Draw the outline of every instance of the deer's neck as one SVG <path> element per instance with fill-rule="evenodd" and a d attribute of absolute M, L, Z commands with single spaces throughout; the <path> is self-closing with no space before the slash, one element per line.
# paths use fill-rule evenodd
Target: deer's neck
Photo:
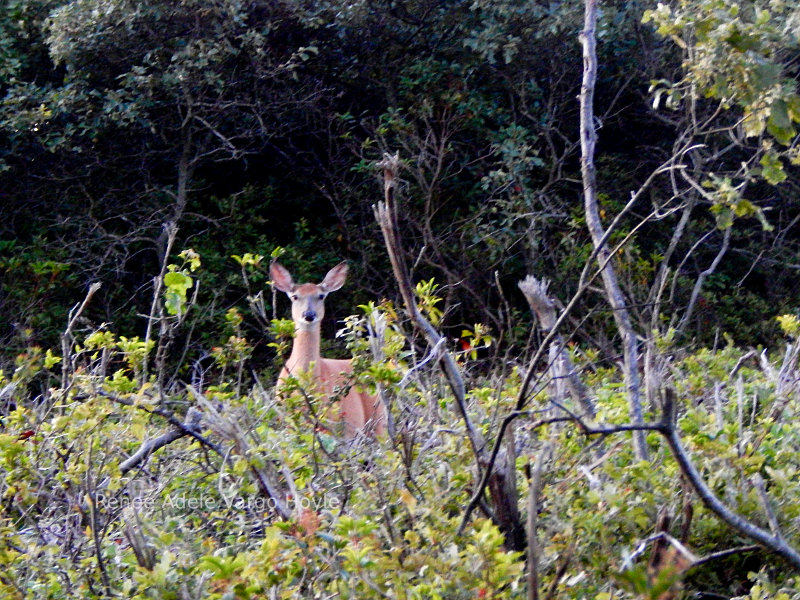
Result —
<path fill-rule="evenodd" d="M 286 364 L 286 367 L 290 374 L 296 376 L 308 370 L 311 363 L 314 362 L 314 375 L 318 374 L 319 370 L 320 354 L 320 329 L 316 327 L 310 330 L 302 329 L 296 330 L 294 341 L 291 354 Z"/>

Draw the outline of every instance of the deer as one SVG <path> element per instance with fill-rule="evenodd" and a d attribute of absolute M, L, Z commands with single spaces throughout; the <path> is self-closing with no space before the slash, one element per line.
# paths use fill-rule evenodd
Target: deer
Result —
<path fill-rule="evenodd" d="M 361 433 L 371 436 L 381 436 L 385 430 L 385 410 L 381 401 L 365 390 L 361 391 L 352 383 L 353 360 L 323 358 L 320 354 L 321 330 L 320 325 L 325 313 L 324 302 L 328 294 L 338 290 L 344 285 L 348 272 L 347 262 L 342 262 L 331 269 L 320 283 L 295 283 L 289 271 L 274 260 L 270 266 L 270 276 L 276 289 L 287 294 L 291 302 L 291 313 L 295 329 L 295 334 L 290 355 L 279 375 L 277 385 L 278 395 L 289 376 L 296 377 L 308 372 L 319 391 L 332 397 L 340 394 L 338 419 L 344 423 L 345 436 L 352 439 Z"/>

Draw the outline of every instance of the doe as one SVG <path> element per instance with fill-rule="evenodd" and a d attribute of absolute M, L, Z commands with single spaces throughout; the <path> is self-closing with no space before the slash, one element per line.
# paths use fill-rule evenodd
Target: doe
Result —
<path fill-rule="evenodd" d="M 320 284 L 307 283 L 295 284 L 288 270 L 274 260 L 270 267 L 270 275 L 275 288 L 287 294 L 292 303 L 292 317 L 295 328 L 295 335 L 291 353 L 278 378 L 279 390 L 290 375 L 296 377 L 304 373 L 309 373 L 321 392 L 333 396 L 337 387 L 340 391 L 351 387 L 339 400 L 340 412 L 339 417 L 344 423 L 346 437 L 354 437 L 359 431 L 372 435 L 381 435 L 385 429 L 385 411 L 380 400 L 364 391 L 358 391 L 350 381 L 353 369 L 351 360 L 328 359 L 320 357 L 320 342 L 321 336 L 320 323 L 324 315 L 324 300 L 328 294 L 341 288 L 347 276 L 348 266 L 343 262 L 332 268 Z"/>

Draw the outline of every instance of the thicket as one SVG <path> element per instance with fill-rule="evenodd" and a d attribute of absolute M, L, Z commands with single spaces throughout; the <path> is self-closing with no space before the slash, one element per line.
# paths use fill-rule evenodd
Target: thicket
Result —
<path fill-rule="evenodd" d="M 245 2 L 237 0 L 7 0 L 0 16 L 0 340 L 0 567 L 0 592 L 14 597 L 377 597 L 427 598 L 731 596 L 797 598 L 798 488 L 797 244 L 800 99 L 796 84 L 800 9 L 792 2 L 681 1 L 662 3 L 573 1 Z M 313 280 L 343 258 L 352 265 L 351 282 L 334 301 L 324 335 L 327 353 L 356 356 L 356 382 L 379 393 L 394 421 L 388 439 L 343 442 L 328 421 L 337 400 L 317 396 L 307 380 L 283 403 L 271 390 L 293 330 L 267 280 L 267 264 L 278 255 L 303 280 Z"/>

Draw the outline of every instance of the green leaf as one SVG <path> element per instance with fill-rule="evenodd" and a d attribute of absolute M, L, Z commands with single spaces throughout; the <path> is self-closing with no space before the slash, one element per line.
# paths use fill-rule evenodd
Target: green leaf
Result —
<path fill-rule="evenodd" d="M 784 145 L 789 145 L 795 133 L 789 113 L 789 109 L 787 104 L 783 99 L 778 99 L 771 105 L 770 116 L 767 123 L 767 130 L 778 142 Z"/>
<path fill-rule="evenodd" d="M 324 432 L 321 432 L 317 435 L 319 436 L 319 440 L 325 451 L 329 453 L 333 453 L 336 448 L 337 442 L 336 438 Z"/>
<path fill-rule="evenodd" d="M 715 218 L 718 229 L 723 230 L 730 228 L 733 224 L 734 216 L 733 212 L 728 206 L 721 204 L 716 204 L 711 207 L 711 211 Z"/>
<path fill-rule="evenodd" d="M 164 283 L 166 287 L 165 294 L 165 308 L 170 315 L 177 315 L 182 311 L 186 303 L 186 294 L 193 284 L 193 279 L 189 276 L 182 272 L 173 271 L 165 274 L 164 279 Z"/>
<path fill-rule="evenodd" d="M 762 177 L 768 182 L 773 185 L 776 185 L 784 181 L 788 177 L 783 169 L 783 164 L 779 157 L 774 152 L 767 152 L 761 158 L 760 163 L 762 166 Z"/>
<path fill-rule="evenodd" d="M 734 212 L 737 217 L 745 217 L 754 215 L 756 211 L 756 207 L 749 200 L 745 199 L 741 199 L 733 205 Z"/>
<path fill-rule="evenodd" d="M 62 357 L 53 354 L 51 349 L 47 349 L 45 357 L 44 365 L 46 369 L 50 369 L 61 362 L 62 362 Z"/>
<path fill-rule="evenodd" d="M 170 272 L 164 275 L 164 283 L 168 288 L 185 292 L 192 287 L 193 281 L 191 277 L 181 272 Z"/>
<path fill-rule="evenodd" d="M 736 50 L 740 52 L 744 52 L 755 49 L 759 46 L 758 40 L 748 34 L 742 32 L 736 27 L 729 36 L 724 40 Z"/>
<path fill-rule="evenodd" d="M 800 95 L 792 94 L 785 99 L 789 116 L 792 121 L 796 122 L 800 122 Z"/>
<path fill-rule="evenodd" d="M 775 86 L 780 82 L 782 70 L 780 64 L 765 62 L 755 65 L 752 69 L 751 73 L 752 81 L 752 85 L 759 90 L 766 90 Z"/>

